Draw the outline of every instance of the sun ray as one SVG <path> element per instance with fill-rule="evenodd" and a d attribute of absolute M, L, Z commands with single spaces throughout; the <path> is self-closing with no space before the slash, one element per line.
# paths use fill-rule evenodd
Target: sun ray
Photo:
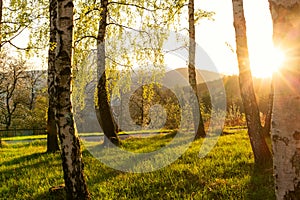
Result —
<path fill-rule="evenodd" d="M 253 75 L 257 77 L 264 78 L 271 77 L 273 73 L 277 71 L 281 66 L 285 60 L 285 56 L 283 52 L 279 49 L 272 46 L 268 47 L 265 47 L 259 48 L 255 51 L 250 54 L 250 62 L 251 68 Z"/>

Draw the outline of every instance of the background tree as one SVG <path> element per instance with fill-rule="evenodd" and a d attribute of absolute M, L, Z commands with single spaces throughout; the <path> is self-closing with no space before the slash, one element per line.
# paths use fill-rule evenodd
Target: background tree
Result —
<path fill-rule="evenodd" d="M 61 143 L 62 159 L 62 165 L 63 167 L 67 199 L 89 199 L 89 195 L 83 172 L 83 164 L 79 139 L 75 132 L 74 122 L 72 110 L 71 97 L 72 50 L 73 28 L 73 9 L 74 5 L 72 0 L 62 0 L 57 2 L 56 44 L 55 55 L 55 72 L 54 76 L 55 102 L 55 116 L 57 129 Z"/>
<path fill-rule="evenodd" d="M 247 42 L 246 29 L 246 24 L 244 16 L 243 4 L 243 0 L 232 0 L 233 9 L 234 23 L 236 38 L 236 49 L 238 61 L 239 71 L 239 82 L 240 90 L 244 108 L 246 114 L 246 118 L 248 130 L 250 141 L 254 155 L 255 162 L 258 166 L 262 166 L 266 165 L 271 164 L 272 160 L 271 152 L 270 151 L 263 136 L 261 123 L 260 119 L 260 115 L 253 86 L 252 74 L 251 73 Z"/>
<path fill-rule="evenodd" d="M 195 63 L 196 44 L 195 29 L 195 19 L 194 4 L 194 0 L 189 0 L 188 10 L 189 20 L 189 59 L 188 66 L 189 78 L 189 82 L 195 94 L 196 98 L 198 102 L 198 106 L 197 108 L 193 108 L 194 122 L 195 131 L 196 133 L 195 138 L 205 137 L 206 133 L 205 132 L 204 125 L 201 112 L 200 105 L 200 98 L 198 93 L 196 76 Z"/>
<path fill-rule="evenodd" d="M 299 97 L 300 91 L 299 87 L 300 79 L 300 0 L 269 0 L 271 13 L 273 22 L 273 39 L 276 46 L 285 51 L 286 60 L 283 66 L 274 77 L 274 102 L 272 126 L 272 140 L 274 156 L 274 167 L 276 195 L 276 199 L 299 199 L 300 195 L 300 122 L 300 101 Z"/>
<path fill-rule="evenodd" d="M 25 71 L 25 61 L 21 60 L 14 59 L 2 53 L 1 57 L 0 70 L 2 82 L 1 81 L 0 92 L 1 96 L 0 97 L 0 113 L 1 111 L 0 119 L 0 123 L 4 125 L 7 130 L 9 129 L 12 123 L 13 118 L 17 108 L 22 104 L 26 104 L 26 99 L 29 100 L 24 93 L 25 81 L 26 76 Z"/>
<path fill-rule="evenodd" d="M 29 97 L 27 105 L 29 110 L 33 110 L 34 109 L 36 100 L 38 93 L 42 88 L 44 84 L 43 80 L 45 79 L 45 71 L 41 70 L 33 70 L 35 69 L 26 71 L 26 78 L 27 86 L 26 88 L 29 92 Z"/>

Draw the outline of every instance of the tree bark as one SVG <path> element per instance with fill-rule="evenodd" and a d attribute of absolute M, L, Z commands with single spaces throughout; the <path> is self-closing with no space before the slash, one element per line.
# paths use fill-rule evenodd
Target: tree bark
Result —
<path fill-rule="evenodd" d="M 248 134 L 250 139 L 251 146 L 254 154 L 255 163 L 259 166 L 267 166 L 272 163 L 272 158 L 271 153 L 266 143 L 262 133 L 262 128 L 260 118 L 259 111 L 254 90 L 249 58 L 248 51 L 246 31 L 246 24 L 244 16 L 243 4 L 243 0 L 232 0 L 233 6 L 234 23 L 236 38 L 236 48 L 238 61 L 239 71 L 239 82 L 242 100 L 245 111 L 248 130 Z"/>
<path fill-rule="evenodd" d="M 0 53 L 2 49 L 2 23 L 3 9 L 3 0 L 0 0 Z"/>
<path fill-rule="evenodd" d="M 50 43 L 48 55 L 48 77 L 47 81 L 48 85 L 48 96 L 49 104 L 48 102 L 47 123 L 47 152 L 55 152 L 59 150 L 58 140 L 56 127 L 54 111 L 55 106 L 54 101 L 55 92 L 54 85 L 55 63 L 55 50 L 54 45 L 56 42 L 56 29 L 57 11 L 56 13 L 57 5 L 57 0 L 50 0 L 49 12 L 50 16 L 50 38 L 49 43 Z"/>
<path fill-rule="evenodd" d="M 195 139 L 198 139 L 206 136 L 203 120 L 201 113 L 200 104 L 200 99 L 198 91 L 196 76 L 195 63 L 195 53 L 196 49 L 195 36 L 195 30 L 194 9 L 194 0 L 189 0 L 188 8 L 189 22 L 189 61 L 188 66 L 189 82 L 195 94 L 197 100 L 198 106 L 197 108 L 193 108 L 193 114 L 195 131 L 196 131 Z"/>
<path fill-rule="evenodd" d="M 2 14 L 3 10 L 3 0 L 0 0 L 0 52 L 1 54 L 2 46 L 2 16 L 3 12 Z M 0 136 L 0 148 L 2 146 L 2 142 L 1 135 Z"/>
<path fill-rule="evenodd" d="M 73 19 L 73 9 L 74 5 L 72 0 L 59 0 L 57 3 L 57 23 L 56 42 L 55 67 L 55 78 L 54 76 L 55 84 L 55 116 L 57 129 L 61 143 L 62 157 L 62 161 L 67 199 L 73 200 L 78 199 L 90 199 L 83 172 L 84 165 L 83 164 L 79 139 L 75 133 L 71 99 L 71 87 L 72 53 Z"/>
<path fill-rule="evenodd" d="M 272 128 L 271 132 L 274 156 L 274 168 L 276 192 L 276 198 L 279 200 L 283 199 L 290 200 L 300 200 L 300 114 L 300 87 L 299 89 L 300 81 L 300 0 L 269 0 L 271 13 L 273 22 L 273 40 L 276 46 L 284 50 L 286 58 L 284 65 L 274 77 L 274 98 L 273 115 Z"/>
<path fill-rule="evenodd" d="M 274 94 L 273 79 L 271 82 L 271 88 L 268 101 L 268 108 L 265 119 L 265 123 L 263 129 L 263 133 L 264 137 L 270 138 L 271 127 L 272 117 L 273 106 Z"/>
<path fill-rule="evenodd" d="M 99 27 L 97 41 L 97 71 L 98 75 L 97 92 L 97 101 L 95 106 L 97 118 L 107 139 L 111 142 L 116 145 L 120 145 L 120 140 L 117 133 L 118 129 L 117 125 L 114 120 L 112 113 L 111 108 L 108 101 L 108 95 L 106 85 L 107 87 L 107 81 L 105 69 L 105 38 L 107 22 L 107 17 L 108 9 L 107 11 L 108 1 L 106 0 L 101 0 L 101 19 L 99 23 Z"/>

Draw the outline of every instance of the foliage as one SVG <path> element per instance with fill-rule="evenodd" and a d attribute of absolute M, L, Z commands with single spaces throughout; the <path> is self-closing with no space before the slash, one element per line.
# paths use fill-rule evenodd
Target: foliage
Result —
<path fill-rule="evenodd" d="M 47 107 L 47 100 L 45 92 L 45 84 L 43 74 L 44 76 L 44 71 L 28 71 L 28 66 L 26 62 L 22 57 L 17 59 L 8 55 L 3 53 L 1 57 L 0 72 L 1 83 L 0 88 L 0 123 L 6 128 L 12 126 L 20 128 L 40 128 L 45 126 L 45 119 Z"/>
<path fill-rule="evenodd" d="M 245 114 L 241 112 L 239 107 L 235 104 L 232 104 L 228 109 L 226 118 L 225 123 L 225 125 L 230 126 L 241 126 L 246 125 Z"/>
<path fill-rule="evenodd" d="M 1 46 L 8 46 L 13 47 L 18 50 L 25 50 L 29 53 L 34 53 L 38 54 L 38 48 L 41 55 L 41 49 L 46 48 L 48 36 L 48 25 L 47 20 L 48 12 L 47 1 L 41 0 L 12 0 L 10 1 L 4 1 L 3 8 L 2 24 L 1 29 L 2 35 L 1 41 Z M 27 46 L 21 46 L 15 43 L 15 39 L 22 35 L 26 35 L 30 33 Z M 33 56 L 33 54 L 30 55 Z"/>
<path fill-rule="evenodd" d="M 185 154 L 173 164 L 163 169 L 154 172 L 142 174 L 136 174 L 124 173 L 110 168 L 104 165 L 94 158 L 86 151 L 83 152 L 83 159 L 85 163 L 85 173 L 87 177 L 87 183 L 93 199 L 225 199 L 252 199 L 254 200 L 265 199 L 271 200 L 275 198 L 273 187 L 273 179 L 271 170 L 267 171 L 254 170 L 254 162 L 248 137 L 245 130 L 235 130 L 235 134 L 220 137 L 216 146 L 206 157 L 200 160 L 198 156 L 198 153 L 202 140 L 194 142 Z M 60 154 L 45 154 L 46 146 L 46 142 L 33 142 L 35 143 L 7 144 L 0 150 L 0 158 L 2 162 L 0 169 L 1 174 L 0 178 L 0 182 L 5 183 L 0 186 L 0 199 L 60 199 L 64 194 L 56 193 L 50 193 L 49 188 L 62 184 L 63 178 Z M 144 139 L 136 138 L 125 140 L 123 148 L 130 151 L 139 152 L 148 152 L 159 148 L 173 138 L 168 136 L 158 136 Z M 51 169 L 51 174 L 47 169 Z"/>
<path fill-rule="evenodd" d="M 152 0 L 150 1 L 132 1 L 108 1 L 108 19 L 106 31 L 106 70 L 108 82 L 108 95 L 112 94 L 119 95 L 120 90 L 127 90 L 130 86 L 132 73 L 139 73 L 140 77 L 145 78 L 141 73 L 145 70 L 151 69 L 151 75 L 157 79 L 164 73 L 164 57 L 165 53 L 162 48 L 164 43 L 169 33 L 168 27 L 177 27 L 179 24 L 181 9 L 186 6 L 185 1 L 179 1 L 175 2 L 171 0 L 161 1 Z M 74 77 L 76 78 L 73 96 L 78 104 L 75 110 L 83 109 L 85 105 L 85 99 L 87 96 L 85 89 L 91 82 L 95 81 L 96 65 L 95 59 L 96 39 L 100 17 L 101 6 L 99 2 L 89 0 L 87 1 L 75 1 L 75 17 L 74 35 L 75 39 L 74 58 L 74 64 L 77 68 L 74 71 Z M 214 13 L 201 10 L 197 10 L 195 15 L 197 19 L 206 17 L 210 19 Z M 140 69 L 136 72 L 137 67 Z M 123 80 L 121 84 L 119 80 Z"/>

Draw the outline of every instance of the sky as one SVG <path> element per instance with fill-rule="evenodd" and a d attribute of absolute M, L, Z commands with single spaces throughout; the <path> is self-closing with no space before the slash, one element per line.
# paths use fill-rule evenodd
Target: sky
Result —
<path fill-rule="evenodd" d="M 220 72 L 227 74 L 238 73 L 237 59 L 235 52 L 235 35 L 233 23 L 232 0 L 197 0 L 197 5 L 202 9 L 210 11 L 215 11 L 214 21 L 202 20 L 196 28 L 197 33 L 196 40 L 205 50 L 212 59 Z M 262 77 L 270 75 L 270 69 L 272 65 L 276 65 L 273 52 L 269 51 L 274 49 L 272 39 L 272 22 L 270 14 L 268 0 L 244 0 L 244 9 L 246 21 L 250 63 L 253 75 Z"/>
<path fill-rule="evenodd" d="M 204 19 L 199 21 L 196 26 L 196 42 L 207 54 L 217 68 L 220 73 L 229 74 L 237 74 L 238 72 L 237 60 L 235 52 L 235 33 L 233 23 L 232 0 L 195 0 L 196 8 L 200 8 L 204 10 L 215 12 L 214 19 L 213 21 Z M 268 0 L 244 0 L 244 7 L 247 29 L 248 42 L 250 61 L 253 75 L 261 77 L 270 76 L 270 66 L 275 66 L 277 61 L 274 57 L 279 57 L 270 52 L 273 48 L 272 39 L 272 23 L 269 9 Z M 182 67 L 187 62 L 175 56 L 167 56 L 166 61 L 167 65 L 172 68 L 173 66 Z M 24 33 L 23 38 L 19 38 L 17 42 L 21 46 L 25 47 L 27 42 L 25 38 L 28 34 Z M 38 60 L 33 59 L 33 62 L 38 63 Z"/>

